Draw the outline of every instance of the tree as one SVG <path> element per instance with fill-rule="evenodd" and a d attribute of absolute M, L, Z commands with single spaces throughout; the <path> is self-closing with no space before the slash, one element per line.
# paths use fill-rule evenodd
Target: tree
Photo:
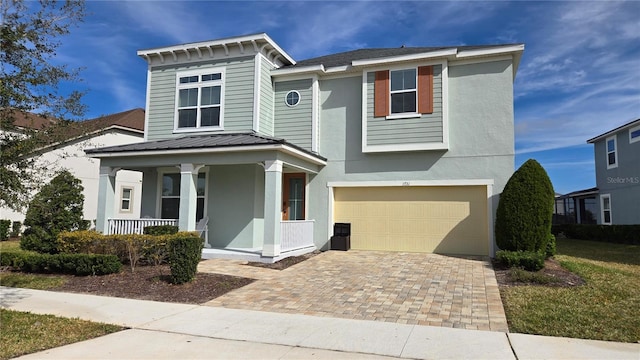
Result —
<path fill-rule="evenodd" d="M 22 0 L 0 0 L 0 148 L 0 206 L 7 207 L 18 211 L 22 210 L 33 191 L 39 187 L 47 174 L 43 169 L 35 169 L 37 150 L 63 136 L 72 119 L 76 119 L 84 115 L 85 107 L 80 101 L 83 93 L 78 91 L 64 92 L 58 88 L 61 83 L 74 82 L 78 80 L 78 69 L 69 69 L 63 65 L 54 65 L 52 61 L 60 44 L 59 37 L 69 34 L 69 28 L 81 21 L 84 16 L 84 3 L 80 1 L 72 1 L 60 2 L 48 0 L 26 3 Z M 35 111 L 45 118 L 54 120 L 51 126 L 38 130 L 19 128 L 14 125 L 16 118 L 28 115 Z"/>
<path fill-rule="evenodd" d="M 88 229 L 88 224 L 83 218 L 83 211 L 84 197 L 82 193 L 83 189 L 80 179 L 75 178 L 70 172 L 63 170 L 48 184 L 43 186 L 41 190 L 30 203 L 24 222 L 26 227 L 21 242 L 21 248 L 46 253 L 53 253 L 57 252 L 56 240 L 59 233 L 63 231 L 84 230 Z"/>
<path fill-rule="evenodd" d="M 501 195 L 496 215 L 495 234 L 497 244 L 502 250 L 517 251 L 533 251 L 537 252 L 545 249 L 551 233 L 551 229 L 554 201 L 554 189 L 546 172 L 536 160 L 529 159 L 509 179 Z"/>

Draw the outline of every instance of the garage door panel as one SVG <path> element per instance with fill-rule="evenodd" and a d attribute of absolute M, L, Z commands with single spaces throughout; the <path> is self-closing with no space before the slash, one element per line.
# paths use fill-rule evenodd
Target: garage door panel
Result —
<path fill-rule="evenodd" d="M 334 222 L 347 222 L 352 224 L 351 246 L 356 249 L 432 252 L 455 254 L 487 255 L 489 251 L 487 230 L 487 199 L 485 186 L 461 186 L 457 187 L 404 187 L 336 188 L 334 194 L 335 203 L 334 214 Z"/>

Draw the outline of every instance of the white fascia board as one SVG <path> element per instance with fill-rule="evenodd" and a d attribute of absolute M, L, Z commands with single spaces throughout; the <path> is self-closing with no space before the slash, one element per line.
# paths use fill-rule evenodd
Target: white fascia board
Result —
<path fill-rule="evenodd" d="M 156 48 L 138 50 L 137 55 L 144 58 L 148 61 L 149 56 L 164 53 L 170 53 L 180 51 L 186 51 L 192 49 L 220 46 L 224 47 L 228 45 L 235 45 L 238 43 L 262 40 L 266 41 L 271 47 L 273 47 L 278 54 L 292 64 L 295 65 L 296 61 L 278 45 L 265 33 L 257 34 L 235 37 L 226 38 L 215 40 L 191 43 L 181 44 L 172 46 Z"/>
<path fill-rule="evenodd" d="M 517 52 L 524 52 L 524 44 L 519 44 L 517 45 L 505 46 L 501 46 L 493 48 L 485 49 L 467 50 L 463 50 L 457 53 L 456 58 L 464 58 L 484 56 L 489 56 L 498 55 Z"/>
<path fill-rule="evenodd" d="M 258 52 L 254 59 L 254 83 L 253 106 L 253 121 L 252 128 L 257 134 L 259 131 L 260 109 L 260 100 L 261 94 L 260 94 L 262 65 L 261 61 L 262 58 Z"/>
<path fill-rule="evenodd" d="M 198 154 L 213 153 L 236 152 L 266 151 L 273 150 L 281 151 L 310 162 L 317 165 L 326 165 L 326 161 L 314 157 L 304 152 L 290 146 L 281 144 L 273 144 L 271 145 L 247 146 L 240 146 L 217 148 L 184 149 L 180 150 L 175 149 L 167 150 L 142 151 L 120 152 L 116 152 L 93 154 L 86 154 L 92 158 L 130 157 L 169 155 Z"/>
<path fill-rule="evenodd" d="M 340 187 L 402 187 L 425 186 L 486 186 L 495 184 L 493 179 L 452 179 L 448 180 L 401 180 L 379 181 L 333 181 L 327 182 L 327 188 Z"/>
<path fill-rule="evenodd" d="M 353 67 L 350 65 L 346 65 L 342 66 L 338 66 L 327 68 L 325 69 L 325 73 L 329 74 L 334 73 L 345 72 L 351 70 L 352 70 Z"/>
<path fill-rule="evenodd" d="M 284 76 L 288 76 L 301 74 L 318 73 L 325 73 L 324 65 L 312 65 L 314 66 L 309 66 L 294 68 L 284 68 L 276 69 L 271 71 L 271 76 L 275 77 Z"/>
<path fill-rule="evenodd" d="M 635 126 L 640 125 L 640 119 L 638 119 L 613 129 L 595 137 L 588 140 L 587 139 L 587 143 L 594 143 L 601 140 L 606 138 L 612 135 L 612 134 L 616 134 L 620 132 Z"/>
<path fill-rule="evenodd" d="M 152 74 L 150 60 L 146 56 L 148 65 L 147 72 L 146 92 L 145 107 L 144 130 L 144 141 L 148 140 L 149 119 L 150 107 L 150 102 L 151 82 L 151 78 Z"/>
<path fill-rule="evenodd" d="M 352 66 L 365 66 L 386 64 L 390 63 L 399 62 L 420 60 L 436 58 L 452 56 L 457 54 L 457 48 L 452 48 L 452 49 L 430 52 L 398 56 L 382 58 L 362 60 L 356 60 L 352 62 Z"/>

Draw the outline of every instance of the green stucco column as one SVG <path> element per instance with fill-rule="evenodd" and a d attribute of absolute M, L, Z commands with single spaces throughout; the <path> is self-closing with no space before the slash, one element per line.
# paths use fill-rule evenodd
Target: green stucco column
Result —
<path fill-rule="evenodd" d="M 269 257 L 274 257 L 280 255 L 281 247 L 281 227 L 282 187 L 282 161 L 276 160 L 265 162 L 265 191 L 264 214 L 264 238 L 262 256 Z"/>
<path fill-rule="evenodd" d="M 96 223 L 96 231 L 100 232 L 104 234 L 108 234 L 108 219 L 114 216 L 115 184 L 117 171 L 120 169 L 106 166 L 100 166 L 99 177 L 98 204 Z"/>
<path fill-rule="evenodd" d="M 180 204 L 178 225 L 180 231 L 195 231 L 196 227 L 197 190 L 197 182 L 198 172 L 202 165 L 197 165 L 186 163 L 180 166 L 181 173 L 180 194 Z"/>

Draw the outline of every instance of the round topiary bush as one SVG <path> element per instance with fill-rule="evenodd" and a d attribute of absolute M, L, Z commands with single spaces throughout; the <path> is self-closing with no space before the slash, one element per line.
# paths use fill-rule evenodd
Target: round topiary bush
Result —
<path fill-rule="evenodd" d="M 83 189 L 81 181 L 65 170 L 59 173 L 50 183 L 43 186 L 39 193 L 37 193 L 29 205 L 24 222 L 26 227 L 20 245 L 22 249 L 35 251 L 43 253 L 57 253 L 56 237 L 61 231 L 86 230 L 87 224 L 83 218 L 83 211 L 84 197 L 82 193 Z"/>
<path fill-rule="evenodd" d="M 529 159 L 510 178 L 501 194 L 496 216 L 495 231 L 496 243 L 500 249 L 512 251 L 545 251 L 551 229 L 555 193 L 547 173 L 537 161 Z"/>

